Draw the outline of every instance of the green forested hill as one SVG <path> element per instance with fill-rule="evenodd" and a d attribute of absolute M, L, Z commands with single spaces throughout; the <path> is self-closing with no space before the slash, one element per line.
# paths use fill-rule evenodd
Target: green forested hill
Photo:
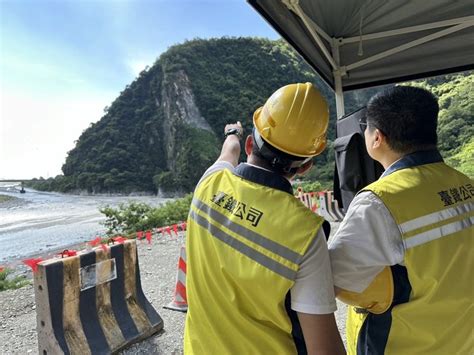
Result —
<path fill-rule="evenodd" d="M 442 154 L 446 160 L 448 164 L 460 170 L 472 178 L 474 178 L 474 73 L 471 72 L 460 75 L 452 75 L 445 77 L 440 77 L 419 81 L 411 84 L 423 87 L 431 91 L 437 96 L 440 107 L 440 111 L 438 125 L 438 145 Z"/>
<path fill-rule="evenodd" d="M 63 168 L 63 175 L 47 180 L 38 180 L 34 185 L 38 188 L 61 191 L 86 190 L 93 193 L 111 192 L 156 191 L 173 193 L 191 191 L 202 173 L 218 156 L 222 139 L 222 131 L 225 124 L 240 120 L 248 133 L 251 127 L 252 114 L 275 89 L 292 82 L 314 82 L 331 103 L 330 141 L 334 139 L 335 114 L 333 94 L 301 58 L 283 41 L 273 41 L 257 38 L 223 38 L 207 40 L 194 40 L 172 47 L 157 60 L 154 65 L 142 72 L 137 79 L 124 89 L 113 103 L 104 110 L 104 116 L 96 123 L 91 125 L 80 136 L 74 149 L 69 152 Z M 464 87 L 472 83 L 472 75 L 438 79 L 419 83 L 430 88 L 440 96 L 444 110 L 440 122 L 440 137 L 449 137 L 449 144 L 443 140 L 441 148 L 452 157 L 461 154 L 454 162 L 461 164 L 463 151 L 460 147 L 472 137 L 472 122 L 473 114 L 472 93 Z M 316 160 L 316 166 L 310 177 L 328 184 L 333 174 L 333 152 L 329 143 L 329 149 Z M 377 89 L 371 89 L 346 94 L 346 113 L 363 105 Z M 470 94 L 470 104 L 464 102 Z"/>

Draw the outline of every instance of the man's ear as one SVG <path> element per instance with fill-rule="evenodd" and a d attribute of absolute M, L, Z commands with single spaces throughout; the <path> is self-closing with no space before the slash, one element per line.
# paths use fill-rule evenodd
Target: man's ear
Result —
<path fill-rule="evenodd" d="M 296 174 L 299 175 L 304 175 L 313 165 L 313 161 L 311 160 L 305 163 L 297 169 Z"/>
<path fill-rule="evenodd" d="M 372 144 L 372 148 L 375 149 L 379 148 L 384 144 L 386 143 L 386 136 L 380 130 L 376 128 L 374 134 L 374 138 Z"/>
<path fill-rule="evenodd" d="M 249 156 L 251 154 L 253 146 L 253 140 L 251 135 L 248 135 L 245 142 L 245 151 L 247 156 Z"/>

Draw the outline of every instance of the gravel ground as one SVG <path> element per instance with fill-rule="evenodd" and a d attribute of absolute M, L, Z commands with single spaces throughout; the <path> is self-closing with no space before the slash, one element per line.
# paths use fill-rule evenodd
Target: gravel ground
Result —
<path fill-rule="evenodd" d="M 153 241 L 151 246 L 140 242 L 138 250 L 142 284 L 143 289 L 146 296 L 164 320 L 164 329 L 159 333 L 139 343 L 133 345 L 120 353 L 125 355 L 140 354 L 181 354 L 183 349 L 182 341 L 183 337 L 185 314 L 180 312 L 163 309 L 163 306 L 171 302 L 174 292 L 177 262 L 182 239 L 165 237 Z M 33 286 L 29 285 L 17 290 L 8 290 L 0 293 L 0 354 L 37 354 L 36 316 Z M 345 339 L 345 306 L 338 304 L 338 309 L 336 317 L 341 333 Z M 31 273 L 25 270 L 20 272 L 31 278 Z M 333 230 L 337 229 L 337 225 L 333 225 Z"/>

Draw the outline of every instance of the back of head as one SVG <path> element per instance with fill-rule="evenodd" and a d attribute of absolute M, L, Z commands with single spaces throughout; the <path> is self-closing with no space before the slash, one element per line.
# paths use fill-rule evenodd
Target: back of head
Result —
<path fill-rule="evenodd" d="M 254 128 L 253 133 L 255 153 L 268 162 L 272 169 L 279 172 L 286 173 L 293 171 L 323 151 L 326 145 L 326 134 L 329 116 L 327 102 L 311 83 L 298 83 L 284 86 L 273 93 L 263 106 L 255 111 L 253 118 Z"/>
<path fill-rule="evenodd" d="M 437 140 L 437 119 L 439 108 L 437 101 L 433 94 L 422 88 L 406 86 L 396 86 L 381 92 L 372 97 L 367 105 L 367 122 L 369 128 L 378 128 L 387 138 L 387 142 L 390 148 L 396 152 L 406 154 L 416 151 L 436 148 Z"/>

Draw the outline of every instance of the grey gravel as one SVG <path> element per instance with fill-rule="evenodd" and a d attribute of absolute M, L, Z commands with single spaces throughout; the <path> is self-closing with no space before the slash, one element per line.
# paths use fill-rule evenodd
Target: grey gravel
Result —
<path fill-rule="evenodd" d="M 183 240 L 182 234 L 179 238 L 162 237 L 154 240 L 151 246 L 144 242 L 138 242 L 138 251 L 142 285 L 145 295 L 164 320 L 164 329 L 153 336 L 124 350 L 120 354 L 128 355 L 137 354 L 181 354 L 183 350 L 183 338 L 185 313 L 164 309 L 162 307 L 172 301 L 176 279 L 178 257 Z M 0 292 L 0 354 L 37 354 L 36 315 L 33 285 L 29 285 L 19 289 Z M 345 319 L 346 307 L 338 302 L 338 310 L 336 314 L 336 320 L 345 341 Z M 31 278 L 31 271 L 23 271 L 27 276 Z M 333 231 L 337 228 L 339 224 L 334 224 Z"/>

